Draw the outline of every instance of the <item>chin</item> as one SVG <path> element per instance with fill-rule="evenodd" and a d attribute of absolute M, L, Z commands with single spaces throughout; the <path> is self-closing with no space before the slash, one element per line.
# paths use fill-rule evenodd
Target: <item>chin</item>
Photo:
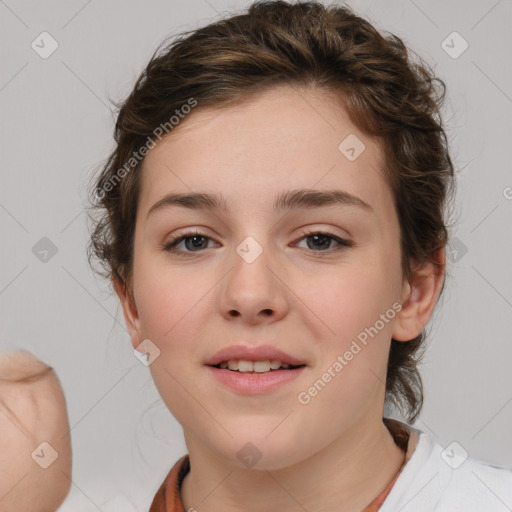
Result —
<path fill-rule="evenodd" d="M 220 444 L 216 444 L 215 440 L 211 440 L 213 449 L 217 455 L 236 467 L 254 470 L 275 470 L 284 469 L 301 461 L 305 457 L 302 448 L 298 449 L 299 443 L 295 442 L 293 437 L 283 430 L 279 433 L 275 432 L 268 435 L 275 427 L 275 422 L 272 427 L 262 432 L 254 428 L 250 428 L 236 432 L 227 428 L 234 438 L 224 438 Z"/>

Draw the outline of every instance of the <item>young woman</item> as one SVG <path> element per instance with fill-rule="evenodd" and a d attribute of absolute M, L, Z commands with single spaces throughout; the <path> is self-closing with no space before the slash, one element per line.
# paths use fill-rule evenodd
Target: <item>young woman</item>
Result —
<path fill-rule="evenodd" d="M 182 426 L 189 453 L 175 463 L 153 500 L 151 512 L 193 510 L 224 511 L 444 511 L 497 511 L 512 507 L 512 472 L 465 457 L 456 446 L 447 451 L 424 433 L 409 426 L 422 410 L 422 385 L 416 366 L 425 341 L 424 330 L 443 288 L 447 235 L 445 207 L 453 188 L 453 168 L 440 115 L 445 86 L 421 60 L 413 61 L 399 37 L 385 36 L 347 7 L 325 7 L 315 2 L 292 4 L 280 1 L 254 3 L 247 12 L 182 35 L 154 55 L 118 114 L 115 135 L 117 145 L 91 190 L 93 206 L 99 210 L 92 233 L 89 256 L 99 258 L 120 299 L 135 350 L 146 354 L 150 370 L 163 401 Z M 402 411 L 406 423 L 383 417 L 386 403 Z"/>

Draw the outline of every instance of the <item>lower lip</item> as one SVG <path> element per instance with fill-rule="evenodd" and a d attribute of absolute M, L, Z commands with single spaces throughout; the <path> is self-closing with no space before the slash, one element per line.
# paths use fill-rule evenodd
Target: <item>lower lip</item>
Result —
<path fill-rule="evenodd" d="M 306 365 L 292 370 L 279 370 L 263 373 L 245 373 L 216 368 L 217 367 L 205 366 L 218 381 L 233 390 L 243 394 L 253 395 L 269 393 L 277 389 L 281 386 L 295 379 L 301 375 L 306 368 Z"/>

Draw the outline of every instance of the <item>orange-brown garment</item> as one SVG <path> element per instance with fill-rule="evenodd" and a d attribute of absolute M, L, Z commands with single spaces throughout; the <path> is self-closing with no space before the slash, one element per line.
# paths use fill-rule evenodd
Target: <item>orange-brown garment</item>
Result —
<path fill-rule="evenodd" d="M 154 498 L 149 512 L 184 512 L 183 504 L 180 496 L 181 484 L 185 476 L 190 470 L 190 463 L 188 454 L 181 457 L 172 468 L 157 492 Z M 392 420 L 385 419 L 385 421 L 393 436 L 397 445 L 405 452 L 407 448 L 409 433 L 400 427 L 400 424 Z M 377 512 L 388 495 L 406 463 L 406 458 L 404 462 L 393 479 L 388 485 L 362 512 Z"/>

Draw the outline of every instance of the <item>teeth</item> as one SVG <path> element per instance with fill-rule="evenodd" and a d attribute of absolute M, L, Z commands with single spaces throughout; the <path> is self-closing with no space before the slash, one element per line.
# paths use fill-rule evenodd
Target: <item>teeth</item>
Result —
<path fill-rule="evenodd" d="M 238 360 L 229 360 L 227 364 L 228 364 L 228 369 L 231 370 L 235 371 L 238 370 L 239 364 Z"/>
<path fill-rule="evenodd" d="M 254 371 L 254 363 L 249 361 L 242 360 L 238 360 L 238 371 L 241 372 L 249 372 Z"/>
<path fill-rule="evenodd" d="M 289 363 L 284 363 L 279 360 L 248 361 L 248 360 L 228 360 L 220 363 L 219 366 L 222 369 L 227 369 L 244 373 L 249 372 L 264 373 L 272 370 L 285 369 L 289 369 L 290 367 Z"/>
<path fill-rule="evenodd" d="M 253 363 L 253 371 L 260 373 L 267 372 L 269 372 L 271 368 L 271 364 L 268 360 L 266 361 L 258 361 Z M 240 367 L 239 365 L 239 369 L 240 371 Z"/>

